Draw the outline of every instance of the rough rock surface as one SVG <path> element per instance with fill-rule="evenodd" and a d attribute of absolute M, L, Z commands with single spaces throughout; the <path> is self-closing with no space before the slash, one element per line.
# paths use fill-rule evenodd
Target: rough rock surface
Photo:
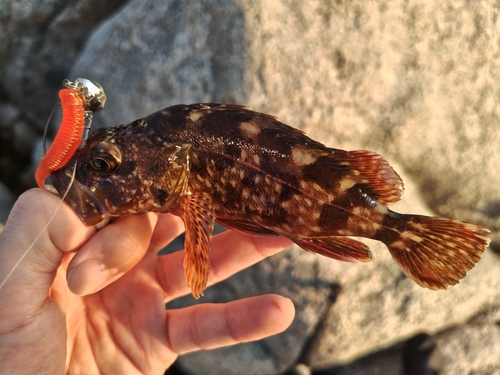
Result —
<path fill-rule="evenodd" d="M 6 186 L 0 182 L 0 224 L 5 223 L 9 214 L 9 213 L 13 206 L 15 199 L 15 198 L 14 194 L 10 192 Z"/>
<path fill-rule="evenodd" d="M 0 61 L 0 74 L 3 89 L 7 91 L 9 98 L 22 107 L 37 124 L 43 127 L 54 104 L 54 97 L 58 92 L 62 80 L 66 78 L 88 35 L 100 22 L 122 4 L 124 0 L 113 0 L 100 3 L 90 0 L 81 0 L 70 2 L 63 0 L 51 0 L 42 2 L 25 0 L 25 1 L 7 0 L 0 3 L 0 52 L 3 57 Z"/>
<path fill-rule="evenodd" d="M 0 29 L 0 104 L 13 105 L 25 121 L 39 131 L 40 117 L 52 109 L 58 87 L 53 81 L 81 76 L 101 82 L 109 96 L 106 108 L 96 119 L 96 126 L 125 123 L 172 104 L 205 101 L 237 102 L 277 116 L 284 122 L 305 130 L 310 136 L 332 146 L 349 149 L 368 148 L 387 156 L 407 185 L 403 200 L 394 207 L 396 211 L 450 216 L 481 224 L 492 229 L 492 250 L 500 250 L 499 147 L 499 117 L 500 37 L 499 5 L 493 1 L 446 0 L 441 2 L 411 1 L 334 2 L 314 1 L 192 1 L 187 7 L 182 1 L 130 1 L 118 9 L 119 1 L 112 2 L 103 10 L 91 0 L 72 3 L 53 1 L 43 7 L 28 1 L 8 1 L 0 6 L 0 20 L 10 22 Z M 376 259 L 369 264 L 346 264 L 314 256 L 296 248 L 278 255 L 208 290 L 201 302 L 230 300 L 267 292 L 282 293 L 295 301 L 298 316 L 287 332 L 260 342 L 182 356 L 177 363 L 182 372 L 197 374 L 202 367 L 205 374 L 280 374 L 293 367 L 308 347 L 321 322 L 326 322 L 326 331 L 308 365 L 320 373 L 351 374 L 410 374 L 403 355 L 405 342 L 423 332 L 433 336 L 443 361 L 439 374 L 491 373 L 500 367 L 498 317 L 500 306 L 500 260 L 491 250 L 459 285 L 439 293 L 422 289 L 404 277 L 383 245 L 370 241 Z M 0 135 L 7 134 L 8 123 L 0 121 Z M 342 289 L 333 304 L 332 294 L 338 285 Z M 66 33 L 75 23 L 74 36 Z M 194 302 L 189 297 L 176 305 Z M 93 19 L 83 15 L 97 11 Z"/>
<path fill-rule="evenodd" d="M 460 375 L 474 373 L 484 375 L 492 375 L 497 374 L 499 370 L 500 346 L 500 312 L 497 307 L 496 310 L 482 314 L 461 327 L 444 332 L 438 336 L 437 344 L 443 357 L 443 373 Z M 481 347 L 481 352 L 477 351 Z"/>

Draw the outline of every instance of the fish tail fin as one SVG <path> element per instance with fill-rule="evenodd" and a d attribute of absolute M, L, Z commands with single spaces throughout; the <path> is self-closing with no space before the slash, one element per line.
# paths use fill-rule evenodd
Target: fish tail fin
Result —
<path fill-rule="evenodd" d="M 390 242 L 385 238 L 380 238 L 388 247 L 393 258 L 407 276 L 423 287 L 431 289 L 444 289 L 448 286 L 457 284 L 479 260 L 491 240 L 480 232 L 488 234 L 488 230 L 480 226 L 465 222 L 449 219 L 416 215 L 401 215 L 390 212 L 408 222 L 407 226 L 395 236 L 393 231 Z"/>

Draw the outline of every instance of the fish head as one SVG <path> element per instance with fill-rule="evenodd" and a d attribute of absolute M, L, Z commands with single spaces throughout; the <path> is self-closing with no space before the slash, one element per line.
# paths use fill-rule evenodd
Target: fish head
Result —
<path fill-rule="evenodd" d="M 128 214 L 140 214 L 148 212 L 168 212 L 174 210 L 179 204 L 181 197 L 187 193 L 187 184 L 190 166 L 191 144 L 165 142 L 156 137 L 151 137 L 130 125 L 100 129 L 93 133 L 65 166 L 51 174 L 52 183 L 62 197 L 66 194 L 65 201 L 70 204 L 86 225 L 105 225 L 111 218 L 115 218 Z"/>

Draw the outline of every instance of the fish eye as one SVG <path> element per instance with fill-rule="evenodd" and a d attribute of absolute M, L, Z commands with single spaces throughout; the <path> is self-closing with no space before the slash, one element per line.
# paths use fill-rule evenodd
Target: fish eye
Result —
<path fill-rule="evenodd" d="M 110 162 L 102 158 L 96 158 L 91 161 L 92 165 L 92 166 L 96 171 L 101 172 L 107 172 L 111 170 L 112 168 Z"/>
<path fill-rule="evenodd" d="M 120 150 L 116 146 L 112 144 L 102 142 L 104 143 L 99 143 L 94 146 L 89 150 L 87 160 L 89 167 L 100 174 L 110 174 L 118 170 L 121 164 L 122 159 Z"/>

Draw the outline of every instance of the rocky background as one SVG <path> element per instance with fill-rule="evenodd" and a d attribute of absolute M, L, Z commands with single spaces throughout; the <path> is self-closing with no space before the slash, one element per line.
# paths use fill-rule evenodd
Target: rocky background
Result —
<path fill-rule="evenodd" d="M 387 156 L 407 186 L 403 200 L 394 207 L 395 211 L 441 215 L 475 222 L 492 229 L 492 244 L 480 262 L 459 285 L 442 292 L 421 289 L 402 274 L 383 245 L 370 241 L 376 259 L 369 264 L 345 264 L 292 248 L 208 290 L 201 302 L 230 300 L 273 291 L 292 298 L 298 312 L 292 327 L 282 334 L 262 341 L 182 356 L 168 374 L 265 374 L 306 373 L 346 375 L 377 374 L 496 374 L 500 371 L 500 173 L 499 83 L 500 79 L 500 38 L 499 3 L 494 0 L 451 0 L 297 1 L 293 0 L 253 1 L 174 1 L 114 0 L 103 2 L 92 0 L 2 0 L 0 6 L 0 222 L 4 222 L 17 195 L 34 186 L 33 171 L 41 155 L 41 136 L 64 78 L 86 77 L 102 84 L 109 98 L 105 110 L 96 117 L 94 127 L 126 123 L 172 104 L 200 102 L 224 102 L 246 104 L 259 111 L 276 115 L 284 122 L 305 130 L 310 136 L 336 148 L 370 149 Z M 190 296 L 173 306 L 195 303 Z"/>

